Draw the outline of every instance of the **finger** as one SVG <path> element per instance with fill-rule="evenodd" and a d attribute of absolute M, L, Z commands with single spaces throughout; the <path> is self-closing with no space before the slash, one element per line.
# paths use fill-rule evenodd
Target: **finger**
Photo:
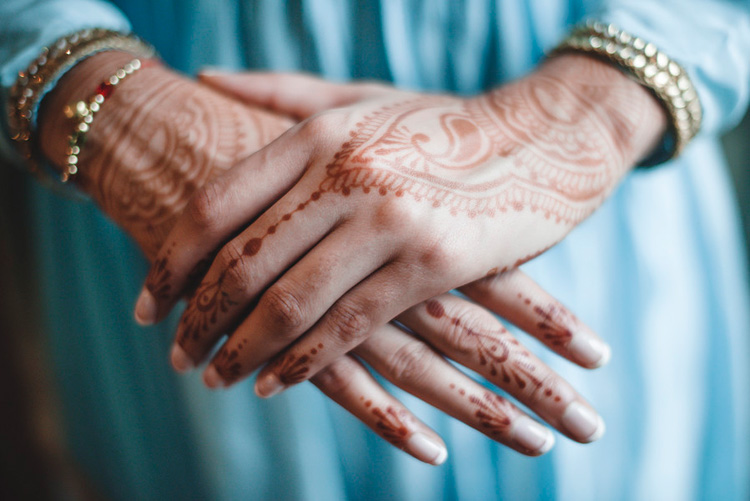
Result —
<path fill-rule="evenodd" d="M 242 226 L 255 218 L 296 183 L 303 171 L 309 151 L 297 142 L 298 132 L 293 129 L 282 136 L 275 142 L 253 155 L 247 160 L 197 191 L 176 223 L 159 252 L 146 278 L 135 308 L 135 318 L 142 326 L 153 323 L 164 317 L 185 292 L 190 283 L 205 273 L 212 256 Z"/>
<path fill-rule="evenodd" d="M 477 372 L 516 398 L 547 422 L 572 439 L 581 442 L 591 442 L 601 437 L 604 432 L 604 423 L 593 408 L 563 379 L 522 346 L 502 325 L 492 314 L 481 307 L 451 294 L 446 294 L 419 304 L 398 316 L 398 320 L 443 353 L 448 354 L 453 360 Z"/>
<path fill-rule="evenodd" d="M 316 245 L 337 222 L 336 209 L 331 201 L 321 201 L 323 212 L 300 223 L 293 216 L 305 208 L 305 202 L 300 202 L 294 190 L 265 213 L 251 226 L 221 249 L 204 279 L 189 302 L 178 325 L 175 344 L 172 350 L 172 360 L 174 368 L 181 372 L 190 369 L 200 362 L 224 333 L 228 332 L 252 306 L 263 291 L 294 262 Z"/>
<path fill-rule="evenodd" d="M 414 416 L 396 399 L 383 389 L 360 363 L 348 356 L 344 356 L 334 362 L 316 375 L 311 380 L 321 391 L 351 413 L 388 442 L 423 462 L 440 466 L 447 458 L 447 450 L 444 443 L 437 434 Z"/>
<path fill-rule="evenodd" d="M 211 388 L 228 386 L 250 374 L 296 340 L 316 323 L 336 301 L 379 267 L 389 256 L 387 234 L 378 239 L 378 245 L 354 246 L 350 244 L 362 234 L 350 225 L 344 224 L 325 238 L 263 293 L 256 307 L 232 334 L 214 359 L 205 376 L 206 385 Z M 322 346 L 312 346 L 313 355 L 322 350 Z M 311 355 L 302 355 L 298 363 L 308 359 Z"/>
<path fill-rule="evenodd" d="M 383 267 L 368 277 L 335 302 L 315 326 L 282 353 L 278 354 L 260 373 L 256 381 L 255 390 L 260 397 L 270 397 L 282 391 L 289 386 L 303 382 L 344 353 L 348 352 L 364 340 L 378 327 L 386 323 L 397 314 L 400 308 L 411 306 L 410 298 L 418 293 L 413 282 L 409 284 L 401 284 L 405 271 L 401 266 L 393 263 Z M 219 373 L 227 363 L 218 362 Z M 400 284 L 397 288 L 393 284 Z"/>
<path fill-rule="evenodd" d="M 554 435 L 546 428 L 532 419 L 507 400 L 491 392 L 456 369 L 430 346 L 392 325 L 386 325 L 355 349 L 355 353 L 371 366 L 377 372 L 399 387 L 499 442 L 527 455 L 537 456 L 548 452 L 554 444 Z"/>
<path fill-rule="evenodd" d="M 385 86 L 373 83 L 334 83 L 307 74 L 277 73 L 227 73 L 212 71 L 200 73 L 198 77 L 200 81 L 218 90 L 229 94 L 246 103 L 269 109 L 282 114 L 304 119 L 322 111 L 346 105 L 384 93 Z"/>
<path fill-rule="evenodd" d="M 462 293 L 538 339 L 549 348 L 564 357 L 586 368 L 595 368 L 603 366 L 610 360 L 611 348 L 588 327 L 577 319 L 570 311 L 520 270 L 512 270 L 473 282 L 459 289 Z"/>

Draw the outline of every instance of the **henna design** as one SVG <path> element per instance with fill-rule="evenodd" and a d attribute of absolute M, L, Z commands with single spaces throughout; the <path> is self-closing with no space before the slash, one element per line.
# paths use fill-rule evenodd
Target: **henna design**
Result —
<path fill-rule="evenodd" d="M 490 435 L 499 436 L 507 434 L 511 424 L 510 416 L 514 411 L 512 404 L 505 399 L 491 392 L 486 391 L 480 397 L 473 395 L 469 397 L 469 401 L 476 406 L 475 416 L 478 418 L 483 428 L 485 428 Z"/>
<path fill-rule="evenodd" d="M 201 340 L 201 334 L 209 331 L 212 325 L 217 322 L 219 313 L 227 313 L 232 306 L 237 306 L 238 302 L 232 300 L 227 292 L 223 291 L 221 287 L 226 274 L 225 270 L 216 282 L 203 282 L 196 291 L 188 309 L 184 312 L 180 325 L 180 336 L 177 342 L 184 347 L 189 340 L 196 341 Z"/>
<path fill-rule="evenodd" d="M 479 423 L 486 433 L 496 438 L 507 434 L 512 424 L 511 417 L 518 413 L 512 404 L 506 399 L 489 391 L 485 391 L 480 395 L 469 395 L 468 400 L 475 409 L 474 415 L 479 421 Z M 451 383 L 448 387 L 452 390 L 456 390 L 462 397 L 466 396 L 467 391 L 462 388 L 458 388 L 455 384 Z"/>
<path fill-rule="evenodd" d="M 379 434 L 397 448 L 404 449 L 406 445 L 406 438 L 408 434 L 408 429 L 404 423 L 404 419 L 407 417 L 407 413 L 402 409 L 398 411 L 389 405 L 384 411 L 377 407 L 372 408 L 372 412 L 377 418 L 376 427 Z"/>
<path fill-rule="evenodd" d="M 130 79 L 113 95 L 90 134 L 87 147 L 83 149 L 81 184 L 97 201 L 104 211 L 138 240 L 147 255 L 154 255 L 192 194 L 208 180 L 225 171 L 282 133 L 290 123 L 267 113 L 249 109 L 220 94 L 161 68 L 145 68 L 136 78 Z"/>
<path fill-rule="evenodd" d="M 596 85 L 597 80 L 584 72 L 580 75 L 566 74 L 564 78 L 547 73 L 517 82 L 475 99 L 467 100 L 448 97 L 422 96 L 388 104 L 366 115 L 349 133 L 349 137 L 326 165 L 321 181 L 308 199 L 267 227 L 264 233 L 246 242 L 241 259 L 252 257 L 260 251 L 266 238 L 276 233 L 282 224 L 327 194 L 349 196 L 356 190 L 377 196 L 407 197 L 445 209 L 455 216 L 484 217 L 527 211 L 568 229 L 590 214 L 602 201 L 637 152 L 632 143 L 640 138 L 636 125 L 643 116 L 630 105 L 619 106 L 629 99 L 634 102 L 647 96 L 633 94 L 633 86 Z M 476 337 L 479 362 L 506 383 L 514 382 L 519 388 L 542 386 L 526 351 L 518 353 L 511 364 L 506 364 L 512 345 L 518 343 L 505 331 L 484 333 L 467 330 L 465 334 Z M 212 301 L 213 310 L 204 310 L 200 326 L 215 323 L 220 302 Z M 287 361 L 291 379 L 299 378 L 300 359 Z M 537 255 L 533 253 L 516 261 L 516 266 Z M 506 161 L 502 168 L 492 166 L 499 159 Z"/>
<path fill-rule="evenodd" d="M 325 347 L 321 342 L 316 347 L 311 349 L 309 353 L 298 356 L 293 353 L 288 353 L 275 364 L 272 370 L 276 372 L 281 382 L 286 386 L 294 385 L 306 380 L 314 357 Z"/>
<path fill-rule="evenodd" d="M 504 327 L 500 326 L 496 330 L 484 331 L 473 329 L 462 324 L 460 317 L 452 317 L 446 314 L 444 306 L 436 299 L 427 300 L 425 307 L 428 314 L 437 319 L 444 319 L 457 328 L 462 330 L 464 335 L 474 338 L 479 365 L 487 367 L 490 376 L 497 378 L 507 385 L 513 383 L 518 389 L 523 390 L 530 385 L 536 391 L 544 389 L 546 397 L 553 397 L 552 389 L 543 388 L 543 382 L 536 374 L 537 368 L 531 361 L 531 356 L 509 332 Z"/>
<path fill-rule="evenodd" d="M 158 259 L 154 262 L 145 283 L 145 287 L 157 301 L 163 301 L 170 297 L 171 287 L 169 280 L 173 276 L 168 266 L 168 261 L 172 251 L 170 247 L 165 256 Z"/>
<path fill-rule="evenodd" d="M 237 381 L 242 375 L 242 366 L 238 359 L 240 352 L 245 346 L 245 340 L 241 341 L 235 349 L 229 350 L 224 347 L 221 349 L 214 362 L 214 366 L 221 379 L 228 385 Z"/>
<path fill-rule="evenodd" d="M 373 190 L 380 194 L 410 195 L 418 201 L 427 200 L 435 207 L 447 206 L 452 214 L 465 213 L 470 217 L 522 210 L 541 211 L 546 218 L 571 225 L 586 217 L 602 199 L 613 183 L 613 172 L 625 163 L 626 144 L 618 143 L 611 132 L 613 121 L 623 128 L 625 136 L 635 130 L 635 121 L 614 110 L 606 110 L 612 117 L 604 118 L 593 100 L 586 98 L 587 87 L 574 88 L 558 78 L 538 77 L 513 84 L 515 91 L 504 88 L 477 99 L 462 101 L 460 107 L 450 98 L 425 97 L 389 105 L 372 113 L 357 125 L 327 168 L 327 176 L 318 190 L 322 192 L 339 192 L 346 196 L 356 187 L 367 193 Z M 497 174 L 469 183 L 451 172 L 461 174 L 486 164 L 496 157 L 514 158 L 516 170 L 496 169 Z M 449 110 L 435 117 L 435 110 L 441 107 Z M 440 124 L 436 131 L 429 129 L 436 121 Z"/>
<path fill-rule="evenodd" d="M 543 338 L 553 345 L 559 347 L 563 347 L 567 346 L 572 338 L 571 326 L 575 326 L 578 322 L 577 318 L 566 309 L 553 304 L 549 304 L 545 309 L 539 306 L 534 306 L 534 312 L 543 319 L 536 324 L 542 333 Z"/>

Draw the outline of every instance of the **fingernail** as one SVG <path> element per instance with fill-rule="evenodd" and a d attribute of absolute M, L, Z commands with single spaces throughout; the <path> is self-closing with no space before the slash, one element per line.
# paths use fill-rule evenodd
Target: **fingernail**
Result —
<path fill-rule="evenodd" d="M 195 366 L 192 360 L 181 347 L 179 344 L 175 343 L 172 348 L 170 357 L 172 365 L 175 370 L 180 373 L 184 373 L 192 370 Z"/>
<path fill-rule="evenodd" d="M 274 373 L 270 373 L 263 376 L 256 381 L 255 388 L 255 393 L 262 398 L 268 398 L 277 394 L 283 390 L 284 386 L 279 379 Z"/>
<path fill-rule="evenodd" d="M 209 367 L 204 371 L 203 378 L 204 383 L 209 389 L 214 389 L 226 386 L 225 383 L 213 365 L 209 365 Z"/>
<path fill-rule="evenodd" d="M 578 402 L 573 402 L 569 404 L 562 417 L 562 424 L 572 435 L 581 441 L 586 442 L 592 442 L 597 440 L 603 436 L 605 429 L 605 425 L 603 419 L 594 411 L 588 407 Z"/>
<path fill-rule="evenodd" d="M 569 351 L 575 360 L 587 367 L 594 368 L 600 367 L 608 363 L 611 357 L 611 348 L 603 341 L 592 333 L 585 331 L 579 331 L 573 337 L 568 347 Z"/>
<path fill-rule="evenodd" d="M 422 461 L 435 465 L 440 465 L 446 461 L 448 454 L 447 450 L 445 446 L 435 441 L 428 436 L 419 432 L 412 434 L 406 445 L 406 450 Z"/>
<path fill-rule="evenodd" d="M 151 293 L 144 287 L 141 292 L 137 301 L 135 309 L 135 318 L 138 323 L 143 326 L 147 326 L 152 324 L 155 322 L 157 313 L 157 305 L 155 300 Z"/>
<path fill-rule="evenodd" d="M 549 451 L 553 446 L 555 442 L 555 438 L 551 431 L 527 416 L 522 416 L 517 419 L 513 429 L 513 433 L 516 443 L 523 449 L 535 455 L 542 455 Z"/>

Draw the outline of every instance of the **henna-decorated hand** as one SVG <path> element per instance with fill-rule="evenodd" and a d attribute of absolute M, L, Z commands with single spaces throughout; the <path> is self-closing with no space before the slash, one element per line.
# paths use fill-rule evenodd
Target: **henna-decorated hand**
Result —
<path fill-rule="evenodd" d="M 281 132 L 290 121 L 256 110 L 246 109 L 163 68 L 147 68 L 119 86 L 99 115 L 83 154 L 79 182 L 142 246 L 152 256 L 193 190 Z M 521 348 L 491 316 L 465 301 L 450 295 L 402 314 L 402 322 L 451 354 L 468 367 L 473 367 L 508 389 L 547 420 L 578 440 L 593 440 L 603 431 L 591 408 L 562 381 Z M 422 342 L 392 327 L 385 327 L 360 349 L 359 355 L 399 385 L 498 440 L 528 455 L 544 453 L 553 444 L 552 434 L 504 400 L 488 392 L 444 362 Z M 423 461 L 438 463 L 446 456 L 442 441 L 383 390 L 355 359 L 348 356 L 337 360 L 312 379 L 315 384 L 387 439 Z M 596 365 L 602 353 L 591 349 L 598 342 L 563 309 L 520 274 L 512 271 L 501 278 L 483 280 L 463 290 L 469 295 L 485 286 L 484 303 L 539 336 L 548 346 L 588 367 Z M 87 61 L 72 71 L 46 102 L 43 129 L 45 152 L 61 166 L 65 162 L 62 154 L 69 125 L 62 121 L 61 106 L 86 97 L 94 86 L 131 57 L 108 52 Z M 522 391 L 521 384 L 534 388 L 545 380 L 547 397 L 535 404 L 535 391 Z M 304 357 L 289 365 L 292 373 L 304 369 Z M 417 377 L 416 369 L 435 376 L 433 381 Z M 566 411 L 569 402 L 579 404 Z M 466 336 L 454 335 L 465 330 Z"/>
<path fill-rule="evenodd" d="M 284 371 L 288 360 L 308 356 L 305 379 L 364 341 L 376 329 L 413 304 L 484 276 L 488 270 L 510 270 L 556 243 L 599 205 L 627 170 L 653 146 L 664 128 L 664 113 L 648 92 L 608 65 L 583 56 L 566 56 L 551 60 L 531 76 L 475 99 L 421 95 L 368 86 L 368 98 L 351 106 L 315 115 L 198 192 L 162 248 L 137 306 L 142 319 L 153 321 L 164 314 L 180 296 L 190 270 L 229 237 L 248 226 L 221 249 L 182 317 L 176 340 L 192 361 L 201 361 L 225 331 L 232 334 L 206 370 L 206 382 L 212 387 L 234 382 L 276 357 L 260 375 L 256 388 L 260 395 L 272 395 L 290 382 Z M 300 85 L 277 85 L 273 93 L 262 95 L 258 76 L 225 77 L 223 87 L 258 101 L 298 104 Z M 345 95 L 351 86 L 334 86 L 333 94 Z M 290 191 L 274 204 L 278 192 Z"/>
<path fill-rule="evenodd" d="M 580 442 L 592 442 L 604 434 L 604 423 L 592 408 L 572 387 L 521 345 L 487 309 L 454 295 L 444 294 L 413 307 L 396 318 L 405 329 L 390 324 L 379 328 L 353 352 L 379 373 L 401 388 L 496 440 L 524 454 L 536 456 L 547 452 L 554 444 L 553 434 L 507 400 L 474 381 L 445 360 L 444 354 L 505 390 L 567 436 Z M 609 349 L 567 310 L 517 269 L 468 284 L 461 291 L 530 333 L 555 351 L 571 359 L 587 359 L 582 365 L 592 367 L 607 362 Z M 382 388 L 356 358 L 348 356 L 338 359 L 311 378 L 312 382 L 387 440 L 423 461 L 438 464 L 448 455 L 439 438 Z M 318 347 L 297 358 L 285 358 L 282 370 L 290 384 L 306 378 L 310 356 L 317 355 Z"/>
<path fill-rule="evenodd" d="M 80 156 L 80 170 L 75 180 L 93 198 L 106 213 L 132 236 L 148 256 L 152 259 L 195 190 L 258 150 L 287 130 L 294 122 L 288 118 L 239 103 L 234 99 L 180 75 L 157 63 L 143 68 L 118 85 L 97 115 Z M 117 52 L 105 52 L 84 61 L 71 70 L 45 101 L 41 123 L 41 143 L 45 154 L 59 166 L 65 165 L 67 136 L 74 127 L 65 119 L 63 108 L 70 103 L 88 99 L 99 84 L 132 59 L 133 55 Z"/>

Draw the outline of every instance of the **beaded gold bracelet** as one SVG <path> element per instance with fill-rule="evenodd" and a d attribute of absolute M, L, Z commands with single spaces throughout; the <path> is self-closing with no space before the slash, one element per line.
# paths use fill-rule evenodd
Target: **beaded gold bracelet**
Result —
<path fill-rule="evenodd" d="M 76 120 L 75 126 L 68 138 L 68 146 L 66 150 L 66 166 L 61 175 L 61 181 L 65 183 L 78 173 L 79 169 L 78 165 L 80 152 L 95 116 L 100 110 L 106 99 L 110 97 L 117 85 L 142 67 L 140 59 L 136 58 L 126 64 L 109 78 L 97 86 L 95 92 L 87 102 L 82 100 L 65 108 L 64 112 L 67 118 Z"/>
<path fill-rule="evenodd" d="M 44 183 L 54 186 L 51 181 L 58 174 L 51 169 L 44 169 L 45 162 L 41 161 L 37 153 L 36 136 L 36 122 L 39 107 L 44 96 L 52 89 L 62 76 L 76 64 L 89 57 L 102 51 L 113 50 L 128 52 L 138 57 L 145 58 L 155 57 L 154 48 L 133 35 L 128 35 L 115 31 L 95 28 L 78 31 L 60 38 L 48 47 L 44 47 L 38 57 L 32 61 L 28 68 L 19 72 L 17 80 L 10 89 L 7 103 L 8 121 L 10 136 L 22 157 L 26 160 L 27 168 Z"/>
<path fill-rule="evenodd" d="M 575 51 L 584 52 L 604 59 L 616 65 L 639 83 L 651 91 L 667 112 L 672 143 L 661 159 L 650 159 L 649 164 L 655 164 L 678 156 L 692 139 L 700 131 L 702 116 L 701 104 L 692 82 L 684 69 L 653 44 L 623 31 L 612 25 L 593 21 L 589 21 L 573 30 L 570 36 L 552 51 L 552 55 L 563 52 Z"/>

